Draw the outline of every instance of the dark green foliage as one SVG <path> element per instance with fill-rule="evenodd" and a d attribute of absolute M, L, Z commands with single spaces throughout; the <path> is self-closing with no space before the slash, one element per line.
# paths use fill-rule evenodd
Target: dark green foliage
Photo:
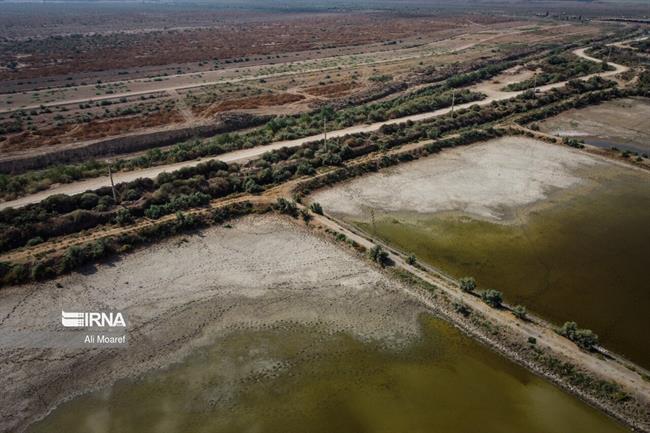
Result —
<path fill-rule="evenodd" d="M 516 305 L 513 309 L 513 313 L 518 319 L 525 320 L 527 317 L 527 311 L 525 307 L 521 305 Z"/>
<path fill-rule="evenodd" d="M 115 223 L 120 224 L 118 225 L 124 226 L 128 225 L 132 223 L 134 219 L 129 210 L 124 208 L 120 208 L 122 209 L 119 209 L 115 217 Z"/>
<path fill-rule="evenodd" d="M 300 209 L 300 214 L 302 218 L 305 223 L 309 223 L 313 217 L 309 212 L 308 210 L 304 209 Z"/>
<path fill-rule="evenodd" d="M 384 251 L 382 247 L 378 245 L 374 245 L 368 252 L 368 255 L 371 260 L 379 264 L 383 267 L 387 265 L 389 262 L 388 252 Z"/>
<path fill-rule="evenodd" d="M 276 202 L 273 206 L 275 210 L 281 213 L 289 215 L 295 218 L 298 214 L 298 210 L 296 204 L 283 198 L 278 198 Z"/>
<path fill-rule="evenodd" d="M 415 255 L 411 254 L 409 254 L 406 260 L 406 263 L 410 265 L 414 265 L 417 263 L 417 259 Z"/>
<path fill-rule="evenodd" d="M 323 215 L 323 210 L 321 205 L 317 202 L 313 202 L 310 206 L 310 210 L 316 214 L 321 215 Z"/>
<path fill-rule="evenodd" d="M 459 280 L 461 290 L 465 292 L 473 292 L 476 288 L 477 287 L 475 279 L 472 277 L 464 277 Z"/>
<path fill-rule="evenodd" d="M 577 323 L 568 321 L 564 323 L 557 331 L 557 333 L 571 340 L 584 349 L 590 350 L 598 344 L 599 340 L 597 335 L 589 329 L 582 329 L 578 328 Z"/>
<path fill-rule="evenodd" d="M 91 209 L 97 206 L 99 202 L 99 197 L 96 193 L 90 192 L 86 192 L 88 193 L 84 193 L 80 196 L 78 206 L 83 209 Z"/>
<path fill-rule="evenodd" d="M 501 308 L 503 300 L 502 293 L 496 290 L 490 289 L 481 293 L 481 298 L 485 303 L 494 308 Z"/>
<path fill-rule="evenodd" d="M 181 194 L 173 198 L 168 202 L 162 205 L 152 205 L 143 212 L 145 216 L 152 219 L 157 219 L 164 215 L 170 214 L 178 211 L 196 207 L 203 206 L 209 203 L 211 199 L 210 195 L 199 192 L 195 192 L 190 194 Z"/>

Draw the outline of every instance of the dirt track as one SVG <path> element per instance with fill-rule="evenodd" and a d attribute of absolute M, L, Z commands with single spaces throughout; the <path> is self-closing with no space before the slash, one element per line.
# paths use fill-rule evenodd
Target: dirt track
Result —
<path fill-rule="evenodd" d="M 185 167 L 190 167 L 206 161 L 214 159 L 226 162 L 239 162 L 258 157 L 268 151 L 284 147 L 297 147 L 307 142 L 324 139 L 322 134 L 292 140 L 275 142 L 271 144 L 227 153 L 213 158 L 209 158 L 153 167 L 145 169 L 113 174 L 116 183 L 127 182 L 143 177 L 153 178 L 163 172 L 173 171 Z M 109 185 L 108 177 L 103 178 L 95 178 L 58 186 L 10 201 L 0 203 L 0 210 L 9 207 L 21 207 L 32 203 L 36 203 L 51 195 L 58 194 L 75 194 Z M 441 116 L 450 112 L 452 107 L 448 107 L 430 112 L 413 115 L 365 125 L 358 125 L 335 131 L 330 131 L 326 134 L 330 139 L 356 133 L 376 131 L 384 125 L 397 124 L 409 121 L 419 121 L 426 120 Z M 484 88 L 488 93 L 488 97 L 480 101 L 456 105 L 455 109 L 465 108 L 475 105 L 487 105 L 494 101 L 512 98 L 525 91 L 508 92 L 495 90 L 490 80 L 472 87 L 472 90 L 481 92 Z M 622 73 L 628 70 L 626 66 L 610 63 L 615 69 L 608 71 L 581 77 L 583 81 L 595 76 L 609 77 Z M 586 47 L 574 50 L 574 54 L 589 60 L 597 62 L 602 62 L 585 54 Z M 538 87 L 537 89 L 543 92 L 555 88 L 563 87 L 567 81 Z"/>

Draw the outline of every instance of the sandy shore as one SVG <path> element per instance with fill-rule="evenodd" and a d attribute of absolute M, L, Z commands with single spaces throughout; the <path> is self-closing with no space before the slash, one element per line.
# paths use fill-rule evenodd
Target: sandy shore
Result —
<path fill-rule="evenodd" d="M 403 344 L 418 334 L 417 315 L 426 309 L 404 292 L 399 285 L 351 254 L 311 234 L 302 226 L 274 216 L 247 217 L 233 224 L 233 228 L 213 228 L 187 238 L 187 242 L 176 238 L 126 256 L 119 263 L 105 264 L 46 283 L 5 289 L 0 296 L 0 333 L 16 330 L 53 331 L 62 329 L 59 320 L 61 309 L 82 308 L 87 311 L 119 310 L 127 315 L 129 347 L 125 349 L 1 349 L 0 386 L 3 391 L 0 401 L 0 432 L 19 432 L 67 399 L 84 392 L 111 384 L 117 379 L 134 376 L 151 369 L 163 367 L 181 359 L 194 348 L 207 344 L 230 330 L 261 327 L 280 321 L 318 325 L 334 331 L 346 331 L 363 338 L 378 338 L 395 345 Z"/>

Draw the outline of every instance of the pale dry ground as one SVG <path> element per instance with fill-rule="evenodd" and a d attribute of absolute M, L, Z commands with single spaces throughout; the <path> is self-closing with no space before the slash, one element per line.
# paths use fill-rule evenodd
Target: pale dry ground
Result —
<path fill-rule="evenodd" d="M 400 346 L 418 334 L 417 315 L 426 308 L 407 295 L 402 287 L 348 252 L 314 236 L 303 226 L 284 218 L 269 215 L 239 219 L 230 229 L 224 227 L 208 229 L 181 242 L 176 238 L 125 256 L 119 263 L 99 265 L 96 270 L 73 274 L 51 282 L 3 289 L 0 295 L 0 339 L 15 331 L 60 331 L 60 311 L 121 311 L 127 315 L 129 349 L 89 349 L 85 350 L 39 349 L 4 349 L 0 351 L 3 361 L 0 365 L 0 432 L 20 432 L 31 421 L 43 416 L 62 401 L 79 393 L 110 384 L 119 378 L 130 377 L 151 369 L 163 367 L 181 359 L 192 350 L 231 330 L 263 327 L 274 322 L 316 324 L 331 332 L 346 331 L 363 338 L 382 339 L 386 344 Z"/>
<path fill-rule="evenodd" d="M 395 168 L 366 176 L 332 188 L 315 193 L 312 197 L 329 212 L 357 217 L 364 215 L 369 208 L 393 212 L 405 211 L 422 213 L 451 212 L 461 212 L 493 220 L 503 220 L 507 209 L 525 206 L 544 199 L 551 191 L 580 185 L 585 182 L 575 171 L 580 168 L 604 164 L 602 160 L 566 147 L 555 146 L 541 141 L 519 136 L 508 136 L 469 146 L 450 149 L 435 156 L 400 165 Z"/>
<path fill-rule="evenodd" d="M 351 66 L 374 65 L 428 57 L 448 53 L 455 53 L 466 50 L 480 44 L 507 36 L 514 36 L 519 34 L 537 32 L 539 29 L 531 29 L 527 24 L 513 23 L 511 27 L 502 28 L 498 24 L 494 29 L 482 30 L 483 26 L 467 29 L 465 34 L 440 41 L 436 41 L 412 48 L 398 48 L 364 54 L 345 55 L 308 60 L 303 60 L 267 65 L 248 66 L 210 71 L 176 74 L 165 76 L 158 81 L 148 78 L 125 80 L 103 83 L 102 86 L 118 86 L 129 90 L 106 95 L 96 95 L 97 90 L 94 84 L 69 88 L 59 88 L 26 92 L 17 94 L 0 94 L 0 113 L 9 112 L 19 109 L 27 110 L 43 106 L 48 107 L 60 105 L 136 96 L 157 92 L 198 88 L 214 84 L 235 83 L 276 77 L 297 75 L 310 71 L 318 71 L 335 70 L 342 66 Z M 48 100 L 42 100 L 37 103 L 33 102 L 36 95 L 42 97 L 49 95 Z M 546 28 L 557 28 L 568 27 L 568 24 L 546 26 Z M 13 104 L 7 104 L 7 100 L 12 100 Z"/>
<path fill-rule="evenodd" d="M 160 173 L 172 171 L 184 167 L 190 167 L 212 159 L 230 162 L 246 160 L 258 157 L 268 151 L 284 147 L 296 147 L 308 142 L 323 139 L 323 134 L 311 136 L 293 140 L 281 141 L 268 145 L 227 153 L 216 157 L 199 160 L 193 160 L 114 174 L 115 183 L 126 182 L 145 177 L 154 178 Z M 107 178 L 94 178 L 57 186 L 10 201 L 0 202 L 0 210 L 10 207 L 15 208 L 38 202 L 53 194 L 74 194 L 96 189 L 109 185 Z M 378 130 L 384 125 L 398 124 L 408 121 L 423 121 L 447 114 L 453 110 L 449 107 L 437 110 L 364 125 L 358 125 L 326 133 L 329 139 L 336 138 L 351 134 L 372 132 Z M 479 101 L 456 105 L 455 109 L 467 108 L 473 105 L 486 105 L 492 102 L 513 98 L 525 91 L 509 92 L 498 90 L 492 81 L 488 80 L 473 86 L 469 88 L 480 93 L 485 89 L 489 94 L 487 98 Z M 628 71 L 628 67 L 609 62 L 614 70 L 589 75 L 579 78 L 585 80 L 595 76 L 610 77 Z M 565 86 L 566 81 L 543 86 L 536 88 L 542 92 Z M 579 56 L 597 62 L 602 61 L 589 56 L 584 53 L 587 48 L 580 48 L 572 52 Z"/>
<path fill-rule="evenodd" d="M 554 117 L 538 123 L 541 131 L 559 136 L 590 137 L 596 137 L 604 141 L 611 141 L 612 145 L 628 143 L 644 150 L 650 150 L 650 103 L 650 99 L 644 98 L 625 98 L 605 102 L 600 104 L 578 109 L 573 109 Z"/>

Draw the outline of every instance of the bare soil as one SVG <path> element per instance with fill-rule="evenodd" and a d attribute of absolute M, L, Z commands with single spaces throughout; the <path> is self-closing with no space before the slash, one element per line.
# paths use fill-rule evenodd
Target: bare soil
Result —
<path fill-rule="evenodd" d="M 650 151 L 650 102 L 648 98 L 627 98 L 614 100 L 580 109 L 573 109 L 539 123 L 541 131 L 555 135 L 583 138 L 589 141 L 595 140 L 605 147 L 608 142 L 612 146 L 629 144 L 642 151 Z"/>
<path fill-rule="evenodd" d="M 336 187 L 318 192 L 313 195 L 313 200 L 321 203 L 328 212 L 353 216 L 363 216 L 369 208 L 398 212 L 403 211 L 422 213 L 451 212 L 461 212 L 493 220 L 504 220 L 509 208 L 525 206 L 543 199 L 553 190 L 567 188 L 583 184 L 584 180 L 576 173 L 576 169 L 604 164 L 592 156 L 567 148 L 524 137 L 515 136 L 501 138 L 470 146 L 451 149 L 440 154 L 357 179 Z"/>
<path fill-rule="evenodd" d="M 0 298 L 0 338 L 14 331 L 55 331 L 60 329 L 60 311 L 80 308 L 88 310 L 120 310 L 128 316 L 129 349 L 98 349 L 76 350 L 50 349 L 2 349 L 3 362 L 0 366 L 0 385 L 4 392 L 0 400 L 0 431 L 21 431 L 29 422 L 41 417 L 65 399 L 97 387 L 105 386 L 120 378 L 133 376 L 150 369 L 163 367 L 184 357 L 192 348 L 209 343 L 212 337 L 229 330 L 263 327 L 273 323 L 294 323 L 317 324 L 333 331 L 344 330 L 363 338 L 379 338 L 398 345 L 417 335 L 417 315 L 424 310 L 396 284 L 358 258 L 311 234 L 303 227 L 278 216 L 248 217 L 235 223 L 231 229 L 223 227 L 206 230 L 187 239 L 176 238 L 126 256 L 117 264 L 109 263 L 47 283 L 4 289 Z"/>

